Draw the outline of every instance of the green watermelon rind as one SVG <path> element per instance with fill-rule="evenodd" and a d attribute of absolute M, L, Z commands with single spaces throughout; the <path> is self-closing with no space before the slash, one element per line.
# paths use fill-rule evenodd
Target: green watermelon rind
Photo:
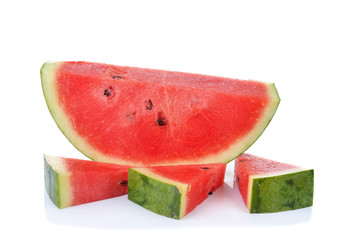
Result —
<path fill-rule="evenodd" d="M 276 173 L 278 174 L 270 173 L 268 177 L 267 174 L 262 176 L 251 176 L 250 180 L 251 182 L 251 189 L 249 190 L 250 196 L 250 202 L 248 207 L 250 213 L 270 213 L 286 211 L 309 207 L 313 205 L 314 177 L 314 169 L 305 170 L 300 168 L 298 170 L 294 169 L 292 173 L 282 174 L 284 173 Z"/>
<path fill-rule="evenodd" d="M 95 161 L 115 163 L 124 165 L 145 166 L 144 164 L 107 155 L 95 149 L 89 145 L 87 141 L 76 132 L 69 118 L 65 113 L 62 106 L 60 104 L 56 92 L 55 82 L 56 78 L 56 73 L 63 62 L 56 62 L 50 63 L 48 62 L 43 65 L 40 72 L 41 74 L 41 83 L 46 103 L 50 112 L 58 127 L 73 146 L 87 157 Z M 167 162 L 164 160 L 160 165 L 192 164 L 193 163 L 226 163 L 230 162 L 244 152 L 260 137 L 267 127 L 272 119 L 278 107 L 280 100 L 276 87 L 273 83 L 265 83 L 267 87 L 270 99 L 269 105 L 265 108 L 265 112 L 256 125 L 245 137 L 239 140 L 237 144 L 231 144 L 229 148 L 223 150 L 219 153 L 195 159 L 195 162 L 184 159 L 177 159 Z"/>
<path fill-rule="evenodd" d="M 60 208 L 60 203 L 59 184 L 58 175 L 56 171 L 53 170 L 53 169 L 48 163 L 45 156 L 44 157 L 44 168 L 45 188 L 48 195 L 54 204 L 59 208 Z"/>
<path fill-rule="evenodd" d="M 44 155 L 44 168 L 45 188 L 48 195 L 54 204 L 60 209 L 68 207 L 71 205 L 72 198 L 72 194 L 70 182 L 70 173 L 67 171 L 62 163 L 61 158 L 59 157 Z"/>
<path fill-rule="evenodd" d="M 129 168 L 128 189 L 128 199 L 133 202 L 143 207 L 148 210 L 161 215 L 171 218 L 177 219 L 181 219 L 185 214 L 185 203 L 186 199 L 185 194 L 187 190 L 187 185 L 185 184 L 168 179 L 165 178 L 145 169 L 135 169 Z"/>

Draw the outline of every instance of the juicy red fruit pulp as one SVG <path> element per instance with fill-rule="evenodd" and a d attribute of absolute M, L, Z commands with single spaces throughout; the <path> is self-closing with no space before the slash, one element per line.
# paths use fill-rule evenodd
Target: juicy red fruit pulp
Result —
<path fill-rule="evenodd" d="M 72 194 L 71 206 L 92 202 L 102 200 L 127 194 L 128 168 L 131 166 L 113 164 L 107 163 L 86 161 L 69 158 L 63 158 L 64 162 L 64 165 L 69 173 L 69 177 Z"/>
<path fill-rule="evenodd" d="M 146 164 L 155 164 L 164 159 L 195 159 L 224 150 L 251 130 L 262 115 L 265 107 L 269 102 L 266 85 L 252 81 L 231 81 L 227 79 L 218 77 L 202 77 L 202 75 L 125 67 L 78 62 L 74 63 L 63 64 L 57 72 L 57 94 L 61 105 L 73 124 L 73 128 L 94 148 L 109 156 Z"/>

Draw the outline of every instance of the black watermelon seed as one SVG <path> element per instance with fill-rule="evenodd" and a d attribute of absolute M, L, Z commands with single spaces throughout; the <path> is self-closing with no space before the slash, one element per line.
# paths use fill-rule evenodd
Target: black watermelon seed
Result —
<path fill-rule="evenodd" d="M 163 112 L 158 112 L 157 120 L 157 124 L 160 126 L 165 126 L 167 123 Z"/>
<path fill-rule="evenodd" d="M 111 96 L 112 92 L 112 89 L 108 88 L 110 89 L 105 89 L 104 91 L 104 95 L 108 97 Z"/>
<path fill-rule="evenodd" d="M 153 106 L 153 104 L 151 100 L 149 98 L 149 100 L 145 102 L 146 106 L 146 110 L 152 110 Z"/>
<path fill-rule="evenodd" d="M 127 186 L 128 185 L 128 181 L 124 180 L 126 181 L 122 181 L 120 184 L 124 186 Z"/>
<path fill-rule="evenodd" d="M 161 118 L 157 119 L 157 124 L 160 126 L 165 126 L 166 124 L 166 120 Z"/>
<path fill-rule="evenodd" d="M 206 170 L 211 169 L 207 167 L 202 167 L 201 169 Z"/>
<path fill-rule="evenodd" d="M 214 193 L 211 191 L 209 191 L 208 195 L 212 195 Z"/>
<path fill-rule="evenodd" d="M 111 78 L 116 79 L 117 78 L 118 79 L 122 79 L 122 77 L 117 75 L 116 75 Z"/>

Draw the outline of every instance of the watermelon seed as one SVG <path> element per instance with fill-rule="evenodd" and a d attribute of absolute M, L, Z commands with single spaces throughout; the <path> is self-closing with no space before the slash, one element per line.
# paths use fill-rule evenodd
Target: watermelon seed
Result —
<path fill-rule="evenodd" d="M 110 97 L 111 96 L 113 92 L 113 88 L 110 86 L 109 88 L 104 90 L 104 95 L 108 97 Z"/>
<path fill-rule="evenodd" d="M 160 126 L 165 126 L 166 124 L 166 120 L 161 118 L 157 119 L 157 124 Z"/>
<path fill-rule="evenodd" d="M 166 124 L 167 123 L 165 118 L 164 117 L 162 112 L 160 112 L 158 113 L 157 124 L 160 126 L 165 126 Z"/>
<path fill-rule="evenodd" d="M 145 102 L 146 106 L 146 110 L 152 110 L 153 106 L 153 104 L 151 100 L 149 98 L 149 100 Z"/>
<path fill-rule="evenodd" d="M 201 169 L 206 170 L 211 169 L 207 167 L 202 167 Z"/>
<path fill-rule="evenodd" d="M 208 195 L 212 195 L 214 193 L 211 191 L 209 191 Z"/>
<path fill-rule="evenodd" d="M 125 180 L 120 183 L 120 184 L 124 186 L 127 186 L 128 185 L 128 181 Z"/>
<path fill-rule="evenodd" d="M 122 77 L 117 75 L 116 75 L 111 78 L 116 79 L 117 78 L 118 79 L 122 79 Z"/>

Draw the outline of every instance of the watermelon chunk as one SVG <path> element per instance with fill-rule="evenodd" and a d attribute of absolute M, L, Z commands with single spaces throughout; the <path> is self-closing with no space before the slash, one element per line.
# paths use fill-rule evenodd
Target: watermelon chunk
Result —
<path fill-rule="evenodd" d="M 106 64 L 82 62 L 55 62 L 44 64 L 41 70 L 42 87 L 49 110 L 60 129 L 75 147 L 92 160 L 136 166 L 167 165 L 229 162 L 246 150 L 262 133 L 274 115 L 280 100 L 274 84 L 187 73 L 110 65 Z"/>
<path fill-rule="evenodd" d="M 296 166 L 290 164 L 282 163 L 244 153 L 245 154 L 240 155 L 235 162 L 235 176 L 242 198 L 250 213 L 268 213 L 284 211 L 298 209 L 313 206 L 314 175 L 314 169 L 306 169 Z"/>
<path fill-rule="evenodd" d="M 133 202 L 155 213 L 168 217 L 176 219 L 180 219 L 192 211 L 219 187 L 224 183 L 226 164 L 221 163 L 215 164 L 180 165 L 174 166 L 161 166 L 141 168 L 129 168 L 128 193 L 128 199 Z"/>
<path fill-rule="evenodd" d="M 46 191 L 53 203 L 59 208 L 64 208 L 106 199 L 123 195 L 127 193 L 128 173 L 129 166 L 116 165 L 116 164 L 91 161 L 53 156 L 44 155 L 44 165 L 45 185 Z"/>

